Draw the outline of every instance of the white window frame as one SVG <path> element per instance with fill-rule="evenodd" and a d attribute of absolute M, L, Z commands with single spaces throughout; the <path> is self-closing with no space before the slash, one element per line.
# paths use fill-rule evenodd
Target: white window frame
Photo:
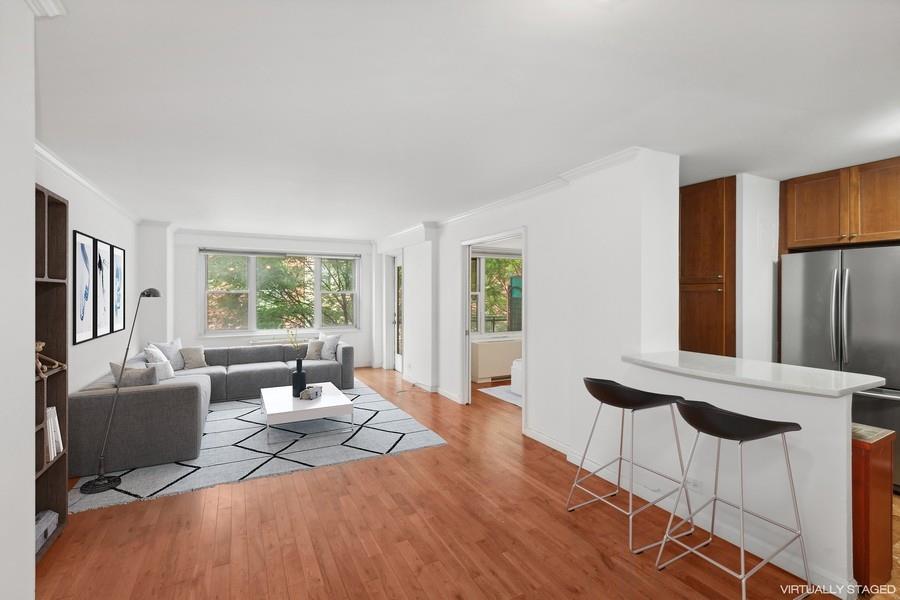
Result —
<path fill-rule="evenodd" d="M 483 338 L 514 338 L 521 337 L 523 331 L 490 332 L 486 332 L 485 327 L 485 307 L 484 303 L 485 295 L 485 263 L 484 259 L 490 258 L 503 259 L 517 259 L 522 260 L 522 256 L 509 254 L 495 253 L 497 254 L 479 251 L 478 253 L 473 253 L 471 258 L 477 260 L 478 268 L 478 292 L 473 292 L 469 291 L 470 295 L 477 294 L 478 298 L 478 304 L 477 308 L 478 314 L 478 331 L 470 334 L 472 338 L 478 339 Z M 469 312 L 469 323 L 471 320 L 471 316 Z"/>
<path fill-rule="evenodd" d="M 199 309 L 205 337 L 218 337 L 260 335 L 273 335 L 285 333 L 287 329 L 263 330 L 257 329 L 256 306 L 257 283 L 256 278 L 257 256 L 301 256 L 313 259 L 314 285 L 314 322 L 312 327 L 299 329 L 300 332 L 331 331 L 358 331 L 360 311 L 359 302 L 360 265 L 361 256 L 340 256 L 305 254 L 285 254 L 271 255 L 263 253 L 246 253 L 208 250 L 199 252 L 199 300 Z M 230 291 L 225 293 L 248 293 L 248 329 L 236 329 L 220 330 L 210 329 L 208 319 L 208 295 L 221 292 L 207 290 L 208 274 L 208 256 L 230 254 L 248 258 L 248 290 Z M 322 266 L 320 262 L 324 259 L 332 259 L 351 260 L 353 264 L 353 289 L 339 292 L 325 292 L 329 294 L 343 293 L 353 295 L 353 323 L 346 325 L 324 325 L 322 318 L 322 293 L 321 284 Z"/>

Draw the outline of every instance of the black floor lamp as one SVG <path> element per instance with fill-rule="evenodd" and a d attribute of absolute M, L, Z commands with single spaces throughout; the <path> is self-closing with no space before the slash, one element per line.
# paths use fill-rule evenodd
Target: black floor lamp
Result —
<path fill-rule="evenodd" d="M 121 476 L 106 476 L 104 461 L 111 426 L 119 395 L 120 385 L 128 355 L 142 298 L 157 298 L 162 296 L 157 288 L 147 288 L 141 292 L 135 310 L 132 325 L 121 366 L 115 384 L 115 391 L 112 404 L 107 422 L 105 434 L 99 458 L 98 476 L 80 486 L 80 491 L 84 494 L 96 494 L 117 487 L 121 482 Z"/>

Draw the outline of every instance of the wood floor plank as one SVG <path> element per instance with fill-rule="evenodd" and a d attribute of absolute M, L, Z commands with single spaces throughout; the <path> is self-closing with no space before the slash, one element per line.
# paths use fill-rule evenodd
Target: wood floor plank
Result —
<path fill-rule="evenodd" d="M 618 513 L 598 504 L 569 514 L 563 507 L 575 468 L 559 453 L 521 434 L 521 409 L 474 390 L 472 406 L 465 406 L 410 386 L 394 372 L 359 368 L 356 376 L 446 440 L 445 446 L 228 484 L 169 497 L 73 514 L 66 530 L 37 566 L 37 599 L 50 600 L 109 598 L 161 598 L 282 600 L 341 599 L 429 600 L 435 598 L 493 599 L 600 598 L 612 600 L 646 598 L 730 600 L 738 595 L 738 583 L 699 559 L 687 558 L 659 573 L 654 566 L 655 552 L 633 557 L 626 549 L 627 521 Z M 750 580 L 750 599 L 781 597 L 778 585 L 799 581 L 770 564 Z M 636 524 L 636 534 L 651 537 L 660 533 L 668 514 L 651 507 Z M 736 548 L 718 539 L 710 548 L 711 556 L 733 561 Z"/>

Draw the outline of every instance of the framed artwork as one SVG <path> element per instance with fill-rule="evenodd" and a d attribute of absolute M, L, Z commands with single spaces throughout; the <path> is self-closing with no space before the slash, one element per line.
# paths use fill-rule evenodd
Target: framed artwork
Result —
<path fill-rule="evenodd" d="M 112 284 L 112 248 L 109 244 L 95 239 L 95 266 L 96 270 L 95 281 L 95 337 L 102 337 L 112 332 L 112 303 L 113 299 Z"/>
<path fill-rule="evenodd" d="M 112 250 L 112 329 L 113 332 L 124 330 L 125 326 L 125 253 L 124 249 L 114 246 Z"/>
<path fill-rule="evenodd" d="M 74 281 L 73 292 L 73 343 L 78 344 L 94 338 L 94 312 L 95 292 L 94 287 L 95 259 L 94 238 L 77 231 L 73 231 L 73 277 Z"/>

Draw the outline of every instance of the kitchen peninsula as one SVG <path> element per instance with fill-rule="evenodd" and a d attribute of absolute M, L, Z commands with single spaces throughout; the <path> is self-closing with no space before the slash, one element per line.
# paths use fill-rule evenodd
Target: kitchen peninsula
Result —
<path fill-rule="evenodd" d="M 708 402 L 727 410 L 767 419 L 798 422 L 803 430 L 787 435 L 813 583 L 838 590 L 854 584 L 852 557 L 851 465 L 851 408 L 853 393 L 882 386 L 886 380 L 879 377 L 720 356 L 675 351 L 622 356 L 626 366 L 622 384 Z M 794 523 L 780 439 L 775 438 L 746 443 L 744 456 L 745 474 L 744 498 L 748 509 L 786 523 Z M 667 411 L 650 411 L 640 417 L 639 461 L 659 470 L 677 474 L 677 465 L 670 449 L 671 425 Z M 688 490 L 698 505 L 712 495 L 715 452 L 715 440 L 701 436 L 688 480 Z M 786 533 L 751 517 L 746 520 L 747 550 L 759 556 L 767 556 L 786 541 Z M 723 442 L 719 494 L 735 502 L 739 494 L 736 444 Z M 717 516 L 716 535 L 734 543 L 739 542 L 738 512 L 726 508 Z M 772 562 L 795 574 L 803 574 L 799 545 L 793 544 Z M 652 477 L 638 478 L 635 491 L 644 497 L 659 493 L 662 484 Z M 696 432 L 679 419 L 679 431 L 684 447 L 689 448 Z M 700 527 L 709 527 L 709 510 L 696 518 Z M 600 419 L 618 419 L 611 410 Z M 611 469 L 601 474 L 608 479 L 616 477 Z M 671 500 L 661 506 L 671 510 Z M 855 597 L 850 591 L 842 597 Z"/>

